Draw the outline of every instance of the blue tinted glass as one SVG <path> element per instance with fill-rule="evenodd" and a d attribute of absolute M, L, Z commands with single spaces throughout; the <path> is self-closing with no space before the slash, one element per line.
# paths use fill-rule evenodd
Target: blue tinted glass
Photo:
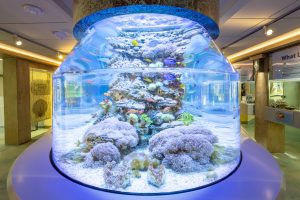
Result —
<path fill-rule="evenodd" d="M 204 186 L 224 178 L 236 168 L 240 157 L 239 132 L 240 134 L 238 95 L 237 91 L 238 75 L 216 46 L 203 26 L 191 20 L 171 15 L 142 13 L 112 17 L 98 22 L 88 29 L 85 35 L 56 72 L 54 78 L 53 158 L 58 168 L 69 177 L 94 187 L 116 191 L 143 193 L 175 192 Z"/>

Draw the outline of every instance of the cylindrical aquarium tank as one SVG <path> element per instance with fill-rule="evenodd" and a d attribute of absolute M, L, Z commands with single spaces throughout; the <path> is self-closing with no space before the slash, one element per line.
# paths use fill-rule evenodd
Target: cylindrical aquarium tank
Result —
<path fill-rule="evenodd" d="M 141 6 L 137 5 L 113 8 L 101 11 L 81 21 L 92 20 L 96 21 L 81 35 L 80 41 L 55 73 L 53 78 L 54 88 L 53 137 L 52 160 L 57 169 L 67 177 L 84 185 L 107 191 L 137 194 L 164 194 L 187 191 L 208 186 L 229 176 L 238 167 L 240 160 L 240 139 L 238 89 L 238 74 L 216 46 L 212 38 L 216 38 L 218 31 L 217 25 L 209 18 L 199 13 L 187 9 L 168 6 Z"/>

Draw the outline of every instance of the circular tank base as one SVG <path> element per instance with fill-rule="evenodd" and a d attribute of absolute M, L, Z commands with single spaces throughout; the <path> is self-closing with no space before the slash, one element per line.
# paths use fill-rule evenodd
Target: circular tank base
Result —
<path fill-rule="evenodd" d="M 138 200 L 142 197 L 139 195 L 131 195 L 112 193 L 85 187 L 70 180 L 59 173 L 52 165 L 49 158 L 49 153 L 51 149 L 51 134 L 48 134 L 32 145 L 21 154 L 12 166 L 7 179 L 8 184 L 7 188 L 10 199 L 51 200 L 61 199 L 68 200 L 84 200 L 88 199 L 91 200 L 95 199 L 99 200 L 103 199 L 108 200 L 120 199 L 125 200 Z M 241 150 L 243 154 L 243 158 L 240 167 L 230 176 L 224 180 L 205 188 L 188 192 L 169 195 L 157 196 L 142 196 L 146 200 L 154 199 L 165 200 L 182 200 L 186 199 L 191 200 L 209 199 L 210 200 L 252 200 L 254 199 L 267 200 L 281 199 L 283 192 L 282 188 L 283 176 L 278 165 L 271 154 L 250 139 L 244 139 L 241 144 Z"/>

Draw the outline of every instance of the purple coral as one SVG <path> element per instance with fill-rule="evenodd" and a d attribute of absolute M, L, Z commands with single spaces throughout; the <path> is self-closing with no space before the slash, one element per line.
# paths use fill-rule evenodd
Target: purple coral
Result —
<path fill-rule="evenodd" d="M 177 172 L 188 172 L 195 171 L 198 164 L 196 161 L 195 161 L 189 156 L 185 154 L 169 154 L 164 158 L 163 163 L 166 167 L 170 168 Z"/>
<path fill-rule="evenodd" d="M 92 168 L 105 165 L 106 164 L 113 161 L 117 163 L 120 162 L 121 155 L 117 147 L 111 143 L 109 142 L 105 143 L 102 143 L 98 144 L 91 149 L 90 153 L 86 156 L 84 166 L 87 167 L 92 167 Z"/>
<path fill-rule="evenodd" d="M 108 118 L 99 123 L 95 125 L 94 125 L 87 130 L 83 137 L 83 141 L 86 143 L 94 145 L 101 143 L 110 142 L 114 144 L 120 151 L 130 149 L 134 147 L 138 144 L 138 136 L 134 127 L 130 124 L 129 123 L 120 121 L 116 118 L 112 117 L 113 118 Z"/>
<path fill-rule="evenodd" d="M 111 162 L 114 161 L 118 163 L 120 160 L 120 154 L 119 150 L 111 143 L 110 142 L 106 143 L 101 143 L 95 146 L 90 152 L 92 156 L 95 161 L 102 161 L 105 165 L 107 162 Z"/>
<path fill-rule="evenodd" d="M 194 171 L 202 167 L 199 165 L 204 165 L 209 164 L 211 156 L 214 150 L 213 144 L 217 142 L 217 137 L 212 134 L 210 130 L 204 129 L 201 126 L 193 125 L 190 126 L 183 126 L 172 128 L 166 129 L 160 132 L 152 137 L 149 142 L 149 149 L 154 157 L 163 161 L 163 165 L 164 164 L 175 171 L 182 172 L 189 172 Z"/>

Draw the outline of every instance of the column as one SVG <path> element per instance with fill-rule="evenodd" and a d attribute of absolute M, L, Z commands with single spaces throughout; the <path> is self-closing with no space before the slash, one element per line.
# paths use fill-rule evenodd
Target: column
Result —
<path fill-rule="evenodd" d="M 268 57 L 261 56 L 260 58 L 254 61 L 254 65 L 256 70 L 255 81 L 255 140 L 266 148 L 269 152 L 274 153 L 279 153 L 284 152 L 284 141 L 285 143 L 284 137 L 285 133 L 284 132 L 284 125 L 278 124 L 265 120 L 266 111 L 265 113 L 265 107 L 268 106 L 269 100 L 268 77 L 269 66 Z"/>
<path fill-rule="evenodd" d="M 3 80 L 4 102 L 4 110 L 5 132 L 5 143 L 11 145 L 16 145 L 25 143 L 31 140 L 31 132 L 30 109 L 30 91 L 29 62 L 25 60 L 11 57 L 4 57 L 3 62 Z"/>

